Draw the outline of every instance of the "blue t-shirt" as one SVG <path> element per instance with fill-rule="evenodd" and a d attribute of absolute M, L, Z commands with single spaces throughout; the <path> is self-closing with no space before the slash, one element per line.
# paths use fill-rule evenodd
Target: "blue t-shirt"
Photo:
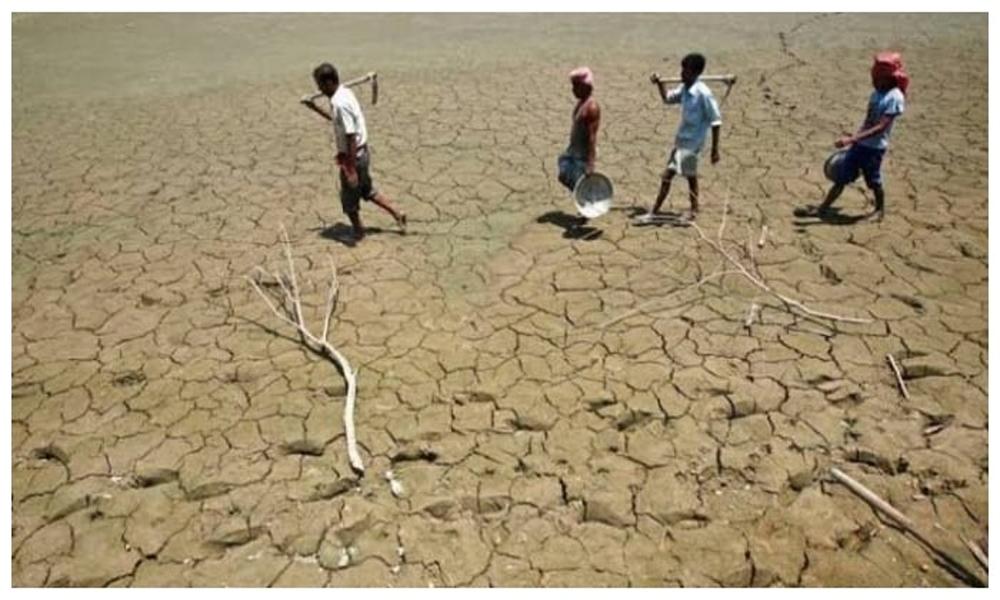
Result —
<path fill-rule="evenodd" d="M 905 110 L 905 100 L 900 88 L 896 87 L 888 91 L 882 92 L 875 90 L 870 97 L 866 117 L 861 129 L 867 129 L 878 123 L 883 116 L 899 117 Z M 858 142 L 859 145 L 881 150 L 888 149 L 889 139 L 893 125 L 891 122 L 888 127 L 878 134 Z"/>

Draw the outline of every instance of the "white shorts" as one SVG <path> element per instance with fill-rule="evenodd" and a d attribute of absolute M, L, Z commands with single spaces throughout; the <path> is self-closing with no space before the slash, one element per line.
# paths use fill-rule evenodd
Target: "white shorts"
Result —
<path fill-rule="evenodd" d="M 675 147 L 668 158 L 667 171 L 671 171 L 686 177 L 692 177 L 697 175 L 698 159 L 699 152 Z"/>

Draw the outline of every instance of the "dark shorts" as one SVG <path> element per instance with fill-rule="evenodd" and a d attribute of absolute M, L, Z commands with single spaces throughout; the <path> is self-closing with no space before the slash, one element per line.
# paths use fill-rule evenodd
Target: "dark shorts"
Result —
<path fill-rule="evenodd" d="M 348 186 L 343 169 L 340 169 L 340 196 L 343 212 L 348 213 L 355 213 L 359 211 L 361 200 L 372 200 L 377 193 L 370 174 L 370 156 L 367 147 L 359 149 L 356 161 L 356 168 L 358 175 L 358 184 L 354 189 Z"/>
<path fill-rule="evenodd" d="M 841 164 L 837 179 L 837 184 L 846 185 L 852 183 L 858 178 L 859 174 L 863 174 L 866 183 L 869 188 L 882 186 L 881 165 L 886 150 L 869 147 L 854 143 L 850 148 Z"/>
<path fill-rule="evenodd" d="M 586 169 L 586 161 L 567 154 L 563 154 L 558 159 L 558 179 L 568 190 L 573 191 L 578 180 L 585 175 Z"/>

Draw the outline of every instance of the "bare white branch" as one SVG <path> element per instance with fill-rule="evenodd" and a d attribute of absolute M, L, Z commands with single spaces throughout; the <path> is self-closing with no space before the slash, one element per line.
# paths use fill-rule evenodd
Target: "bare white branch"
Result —
<path fill-rule="evenodd" d="M 722 242 L 722 236 L 729 207 L 727 198 L 724 204 L 722 220 L 718 233 L 718 239 L 714 240 L 707 236 L 704 230 L 694 221 L 690 222 L 691 227 L 696 231 L 701 239 L 718 253 L 752 284 L 759 289 L 776 298 L 787 306 L 795 308 L 804 313 L 813 317 L 837 321 L 857 323 L 872 323 L 871 319 L 864 318 L 848 317 L 820 311 L 810 308 L 800 301 L 775 291 L 760 277 L 753 273 L 735 257 L 726 250 Z"/>
<path fill-rule="evenodd" d="M 278 318 L 294 327 L 298 328 L 298 326 L 295 322 L 291 320 L 276 307 L 262 290 L 257 282 L 251 278 L 247 277 L 247 279 L 251 284 L 255 290 L 265 302 L 272 311 Z"/>
<path fill-rule="evenodd" d="M 300 293 L 289 241 L 285 228 L 281 225 L 281 234 L 285 257 L 288 263 L 290 288 L 280 273 L 274 276 L 283 293 L 286 304 L 282 311 L 261 288 L 258 282 L 251 277 L 247 277 L 253 288 L 277 317 L 297 330 L 305 346 L 312 351 L 329 358 L 335 364 L 347 383 L 347 389 L 344 412 L 344 424 L 347 441 L 348 458 L 352 468 L 359 473 L 364 473 L 364 465 L 357 447 L 354 419 L 357 389 L 357 371 L 352 368 L 346 357 L 328 342 L 329 325 L 339 287 L 335 264 L 331 257 L 329 261 L 331 269 L 331 282 L 326 304 L 326 311 L 322 338 L 316 337 L 306 326 L 302 311 Z M 257 267 L 255 271 L 270 276 L 264 269 Z"/>
<path fill-rule="evenodd" d="M 305 322 L 302 314 L 299 291 L 297 283 L 296 273 L 291 252 L 291 247 L 287 231 L 281 224 L 281 236 L 285 254 L 288 264 L 289 275 L 292 288 L 292 293 L 291 298 L 294 303 L 295 315 L 296 320 L 305 328 Z"/>
<path fill-rule="evenodd" d="M 963 537 L 962 540 L 973 556 L 983 569 L 988 573 L 988 558 L 979 545 Z"/>
<path fill-rule="evenodd" d="M 980 583 L 978 578 L 953 557 L 936 544 L 909 518 L 886 501 L 862 484 L 835 467 L 831 467 L 830 473 L 837 480 L 879 512 L 883 513 L 897 523 L 904 531 L 908 532 L 945 563 L 951 571 L 960 573 L 968 582 Z"/>
<path fill-rule="evenodd" d="M 909 401 L 911 399 L 907 389 L 900 369 L 892 354 L 887 354 L 888 361 L 895 375 L 898 386 L 904 398 Z"/>
<path fill-rule="evenodd" d="M 332 257 L 328 257 L 331 271 L 331 278 L 330 287 L 325 308 L 325 313 L 323 331 L 321 339 L 327 342 L 328 336 L 330 319 L 335 307 L 337 295 L 339 288 L 339 281 L 337 275 L 335 266 Z"/>

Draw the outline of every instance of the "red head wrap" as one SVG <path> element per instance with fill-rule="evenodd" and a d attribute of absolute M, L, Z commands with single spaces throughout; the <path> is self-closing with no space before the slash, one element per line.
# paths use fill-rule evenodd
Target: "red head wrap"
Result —
<path fill-rule="evenodd" d="M 904 69 L 901 54 L 894 52 L 879 52 L 874 57 L 874 63 L 871 71 L 873 76 L 881 75 L 885 75 L 894 79 L 896 85 L 905 96 L 911 79 Z"/>
<path fill-rule="evenodd" d="M 594 78 L 592 70 L 589 67 L 583 66 L 577 68 L 570 72 L 569 76 L 571 81 L 578 81 L 593 88 L 594 86 Z"/>

